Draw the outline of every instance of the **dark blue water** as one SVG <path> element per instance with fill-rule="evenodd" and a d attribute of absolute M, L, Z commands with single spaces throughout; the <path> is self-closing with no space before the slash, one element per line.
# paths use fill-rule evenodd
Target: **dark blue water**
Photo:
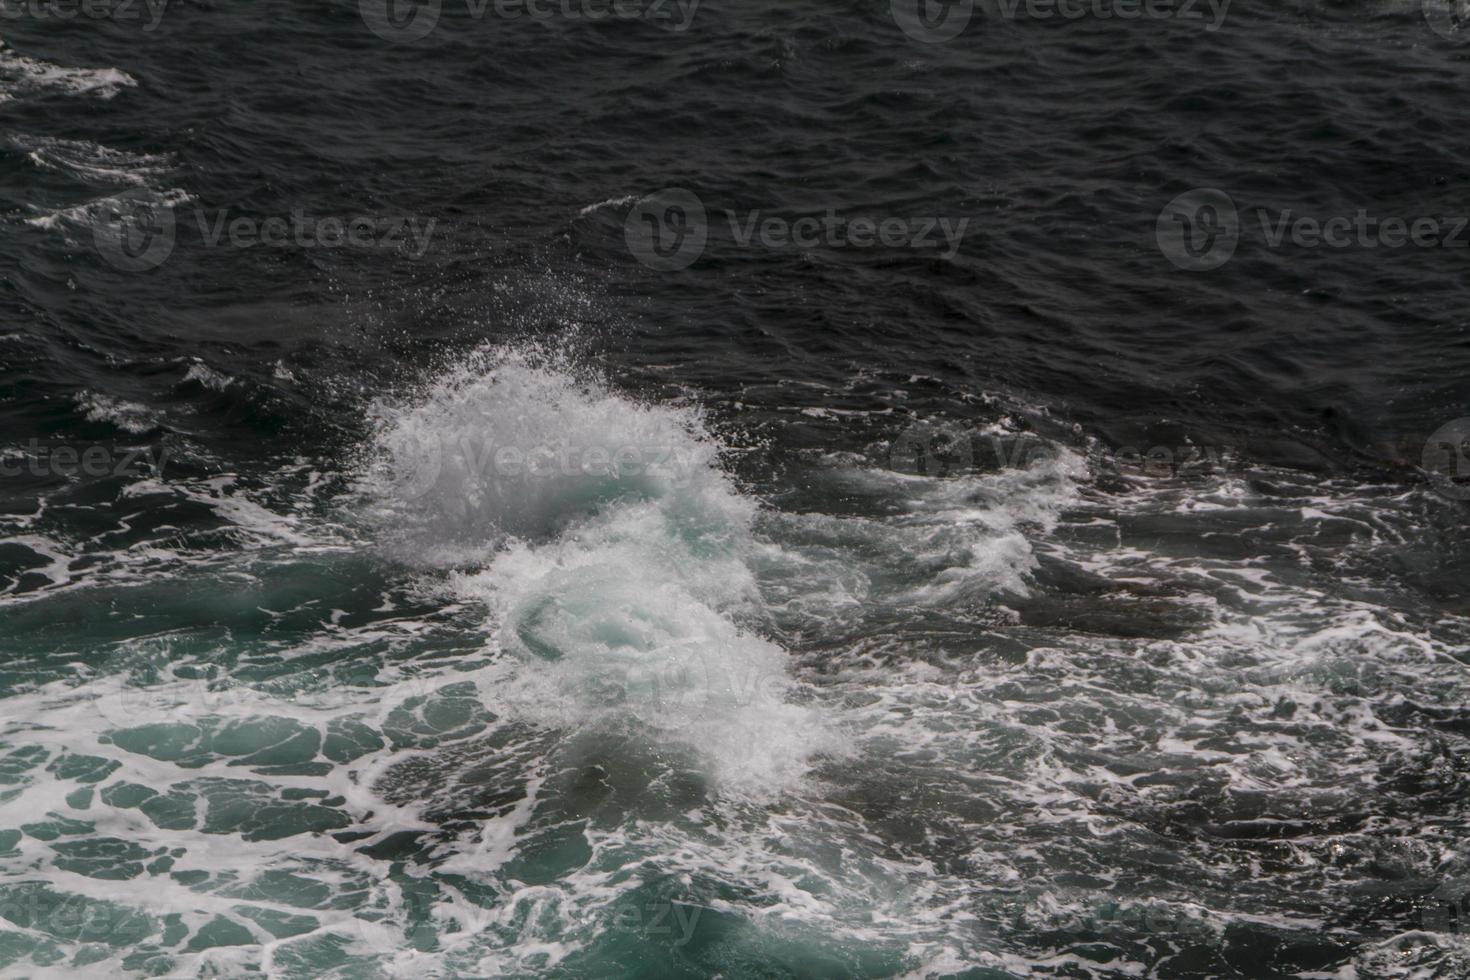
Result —
<path fill-rule="evenodd" d="M 588 4 L 117 2 L 0 4 L 0 974 L 7 976 L 1458 977 L 1470 972 L 1466 712 L 1470 568 L 1470 288 L 1470 29 L 1454 3 L 817 2 Z"/>

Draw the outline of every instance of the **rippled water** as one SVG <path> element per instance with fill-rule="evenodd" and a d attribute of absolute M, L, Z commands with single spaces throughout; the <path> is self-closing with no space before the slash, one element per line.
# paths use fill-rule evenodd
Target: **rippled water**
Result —
<path fill-rule="evenodd" d="M 678 19 L 500 18 L 448 0 L 390 18 L 366 2 L 140 5 L 102 17 L 6 16 L 0 31 L 0 975 L 376 977 L 1459 977 L 1470 973 L 1466 543 L 1470 386 L 1464 255 L 1451 239 L 1469 184 L 1465 38 L 1445 3 L 1236 3 L 1201 19 L 1037 16 L 1026 4 L 927 7 L 887 2 L 667 5 Z M 1326 246 L 1273 230 L 1362 212 L 1379 239 Z M 1384 245 L 1383 219 L 1435 222 L 1436 245 Z M 891 240 L 855 245 L 856 219 L 899 221 Z M 164 237 L 128 237 L 139 213 L 170 222 Z"/>

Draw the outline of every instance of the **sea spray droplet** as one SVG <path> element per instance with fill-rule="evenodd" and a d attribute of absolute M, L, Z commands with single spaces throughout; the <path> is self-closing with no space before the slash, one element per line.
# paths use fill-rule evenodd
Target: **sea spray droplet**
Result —
<path fill-rule="evenodd" d="M 689 509 L 747 513 L 752 505 L 729 491 L 716 464 L 718 444 L 706 435 L 697 411 L 642 405 L 577 376 L 532 350 L 495 348 L 476 353 L 410 405 L 379 404 L 374 411 L 379 432 L 367 448 L 363 479 L 371 515 L 383 530 L 382 540 L 401 558 L 417 564 L 451 564 L 488 547 L 492 551 L 506 539 L 549 540 L 569 526 L 620 501 L 676 497 Z"/>

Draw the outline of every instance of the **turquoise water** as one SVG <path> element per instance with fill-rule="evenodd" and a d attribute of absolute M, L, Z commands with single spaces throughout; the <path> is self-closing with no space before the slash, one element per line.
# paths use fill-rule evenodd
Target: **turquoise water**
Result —
<path fill-rule="evenodd" d="M 0 845 L 4 961 L 15 975 L 538 976 L 1022 976 L 1042 961 L 1106 974 L 1165 954 L 1204 970 L 1212 961 L 1328 963 L 1347 954 L 1371 976 L 1375 955 L 1332 928 L 1334 867 L 1365 860 L 1438 861 L 1421 839 L 1373 835 L 1396 815 L 1356 816 L 1361 788 L 1382 780 L 1436 779 L 1411 738 L 1373 713 L 1389 690 L 1448 706 L 1464 692 L 1457 621 L 1429 622 L 1342 563 L 1370 565 L 1403 541 L 1392 494 L 1279 484 L 1268 496 L 1230 474 L 1140 480 L 1120 496 L 1082 450 L 991 425 L 1013 466 L 929 476 L 896 455 L 810 453 L 784 496 L 741 485 L 699 405 L 638 401 L 544 349 L 485 348 L 366 412 L 367 438 L 334 473 L 297 460 L 263 479 L 139 479 L 119 499 L 210 512 L 215 526 L 152 529 L 138 542 L 79 557 L 35 530 L 31 548 L 56 553 L 45 584 L 7 595 Z M 1283 823 L 1303 828 L 1286 849 L 1244 850 L 1204 842 Z M 1312 526 L 1279 533 L 1285 513 L 1310 513 Z M 1350 598 L 1321 591 L 1337 579 L 1361 581 Z"/>

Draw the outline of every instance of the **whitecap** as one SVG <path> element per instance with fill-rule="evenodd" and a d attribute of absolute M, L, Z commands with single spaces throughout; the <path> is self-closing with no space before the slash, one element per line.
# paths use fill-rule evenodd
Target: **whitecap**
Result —
<path fill-rule="evenodd" d="M 52 92 L 76 95 L 90 95 L 104 99 L 110 99 L 123 89 L 137 85 L 136 80 L 117 68 L 84 68 L 63 66 L 21 55 L 0 41 L 0 102 L 11 101 L 19 97 Z"/>
<path fill-rule="evenodd" d="M 686 747 L 705 760 L 718 783 L 738 791 L 771 792 L 800 780 L 810 758 L 829 743 L 814 712 L 798 705 L 784 650 L 759 632 L 761 600 L 750 562 L 755 501 L 741 494 L 718 465 L 719 446 L 694 409 L 643 404 L 575 371 L 558 357 L 498 347 L 478 353 L 408 404 L 381 404 L 365 470 L 370 514 L 390 555 L 417 565 L 460 568 L 449 580 L 454 591 L 487 606 L 503 660 L 496 709 L 544 725 L 575 731 L 633 728 L 651 745 Z"/>

